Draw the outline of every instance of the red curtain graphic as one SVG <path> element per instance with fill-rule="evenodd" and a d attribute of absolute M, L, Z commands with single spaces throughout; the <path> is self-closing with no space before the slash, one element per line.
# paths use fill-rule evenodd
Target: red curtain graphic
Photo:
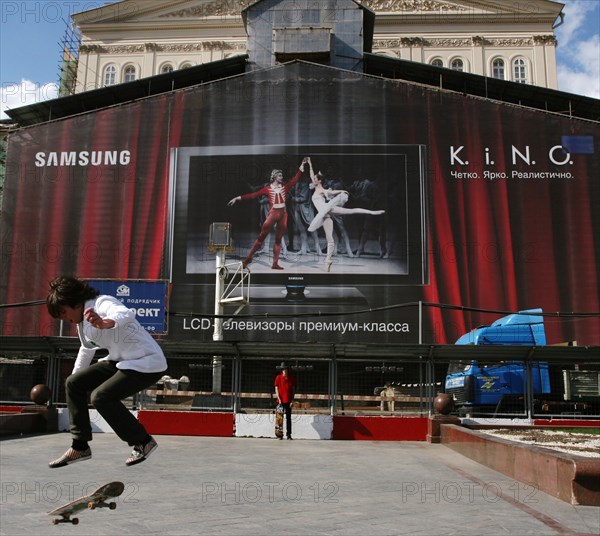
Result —
<path fill-rule="evenodd" d="M 598 189 L 593 178 L 598 172 L 598 138 L 594 155 L 571 155 L 572 165 L 558 166 L 546 163 L 552 148 L 560 144 L 561 135 L 570 134 L 582 127 L 582 132 L 590 132 L 585 125 L 533 111 L 526 111 L 494 104 L 473 103 L 466 100 L 455 116 L 452 130 L 440 130 L 435 114 L 429 114 L 431 182 L 430 236 L 431 284 L 423 288 L 426 301 L 486 309 L 511 311 L 540 307 L 546 312 L 591 312 L 599 310 L 598 221 L 592 206 L 599 201 Z M 491 322 L 502 315 L 433 309 L 430 317 L 439 341 L 450 342 L 478 324 Z M 600 322 L 597 318 L 575 319 L 546 320 L 549 343 L 571 340 L 599 343 Z M 538 167 L 512 165 L 513 146 L 524 153 L 527 146 L 541 169 L 559 173 L 562 178 L 513 176 L 512 171 L 535 173 Z M 468 167 L 450 166 L 450 146 L 455 149 L 464 144 L 465 148 L 460 157 L 471 159 Z M 492 171 L 505 177 L 486 177 L 486 147 L 496 161 Z M 453 178 L 452 172 L 476 173 L 478 178 Z"/>
<path fill-rule="evenodd" d="M 86 278 L 158 279 L 164 277 L 163 271 L 168 203 L 168 120 L 169 108 L 163 97 L 150 102 L 108 109 L 97 113 L 23 130 L 12 138 L 9 151 L 9 176 L 7 182 L 3 229 L 3 265 L 5 286 L 3 302 L 11 304 L 44 299 L 50 279 L 64 273 Z M 55 335 L 57 329 L 43 307 L 6 308 L 2 332 L 7 335 Z M 75 152 L 78 160 L 84 151 L 88 156 L 88 165 L 56 166 L 49 155 L 56 152 L 59 164 L 63 152 Z M 125 164 L 105 165 L 104 156 L 107 151 L 117 152 L 117 160 L 125 150 Z M 92 166 L 92 151 L 102 164 Z M 36 168 L 36 154 L 39 161 L 49 165 Z"/>

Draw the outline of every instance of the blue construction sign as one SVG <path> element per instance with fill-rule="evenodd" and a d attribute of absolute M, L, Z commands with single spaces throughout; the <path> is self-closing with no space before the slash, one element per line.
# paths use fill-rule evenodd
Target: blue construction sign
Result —
<path fill-rule="evenodd" d="M 100 293 L 113 296 L 135 312 L 136 318 L 148 332 L 159 334 L 167 333 L 167 317 L 166 313 L 168 285 L 167 281 L 127 280 L 88 280 L 89 285 L 97 289 Z"/>

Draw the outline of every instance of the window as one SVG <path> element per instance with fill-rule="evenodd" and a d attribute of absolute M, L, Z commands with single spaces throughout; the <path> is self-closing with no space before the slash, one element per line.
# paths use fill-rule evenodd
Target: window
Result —
<path fill-rule="evenodd" d="M 174 71 L 174 69 L 172 65 L 167 63 L 162 66 L 161 71 L 160 69 L 161 74 L 169 73 Z"/>
<path fill-rule="evenodd" d="M 116 65 L 110 64 L 105 68 L 103 78 L 103 86 L 115 85 L 117 82 L 116 78 L 117 72 Z"/>
<path fill-rule="evenodd" d="M 443 61 L 439 58 L 437 58 L 431 61 L 431 65 L 437 67 L 443 67 Z"/>
<path fill-rule="evenodd" d="M 492 66 L 492 76 L 496 79 L 505 80 L 505 63 L 503 59 L 494 59 Z"/>
<path fill-rule="evenodd" d="M 124 82 L 130 82 L 135 80 L 136 78 L 136 70 L 135 66 L 130 65 L 125 68 L 124 73 Z"/>
<path fill-rule="evenodd" d="M 515 82 L 520 83 L 528 83 L 527 74 L 527 68 L 525 60 L 521 58 L 516 58 L 513 63 L 513 78 Z"/>
<path fill-rule="evenodd" d="M 191 68 L 192 66 L 192 64 L 188 62 L 184 62 L 180 67 L 180 69 L 184 69 Z"/>
<path fill-rule="evenodd" d="M 453 70 L 462 72 L 464 69 L 464 64 L 462 59 L 459 58 L 457 59 L 452 60 L 451 65 L 451 69 Z"/>

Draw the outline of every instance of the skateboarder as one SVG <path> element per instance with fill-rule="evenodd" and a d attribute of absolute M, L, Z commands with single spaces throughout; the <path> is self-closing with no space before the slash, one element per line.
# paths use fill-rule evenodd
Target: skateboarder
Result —
<path fill-rule="evenodd" d="M 157 444 L 141 424 L 120 401 L 158 382 L 167 368 L 166 359 L 159 345 L 140 324 L 132 311 L 112 296 L 102 295 L 86 282 L 73 277 L 61 276 L 50 282 L 50 291 L 46 301 L 48 312 L 52 317 L 76 324 L 81 345 L 74 366 L 73 372 L 67 379 L 65 385 L 72 440 L 72 445 L 61 457 L 49 463 L 52 469 L 92 458 L 89 443 L 93 438 L 88 408 L 88 392 L 92 404 L 121 439 L 134 448 L 125 465 L 141 463 L 157 448 Z M 108 349 L 108 355 L 100 359 L 94 364 L 90 364 L 97 349 Z"/>
<path fill-rule="evenodd" d="M 288 366 L 283 366 L 280 374 L 275 377 L 275 392 L 277 403 L 283 406 L 286 418 L 286 434 L 288 440 L 292 440 L 292 428 L 291 413 L 295 391 L 295 380 L 290 376 Z M 283 439 L 283 434 L 280 438 L 278 439 Z"/>

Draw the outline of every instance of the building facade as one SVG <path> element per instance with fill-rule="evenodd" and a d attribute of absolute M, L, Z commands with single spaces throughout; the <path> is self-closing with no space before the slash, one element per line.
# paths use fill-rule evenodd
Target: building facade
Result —
<path fill-rule="evenodd" d="M 548 0 L 533 0 L 525 4 L 496 1 L 461 0 L 366 0 L 358 3 L 364 13 L 373 14 L 375 19 L 374 32 L 369 52 L 495 78 L 556 89 L 557 83 L 555 26 L 562 21 L 562 4 Z M 243 14 L 256 3 L 245 0 L 124 0 L 73 15 L 74 28 L 81 34 L 75 80 L 63 80 L 64 94 L 76 93 L 130 81 L 247 53 L 248 35 Z M 327 26 L 327 11 L 337 9 L 337 0 L 293 0 L 297 18 L 289 21 L 292 26 L 315 27 L 315 20 L 310 18 L 311 11 L 321 13 L 320 26 Z M 273 5 L 288 3 L 292 0 L 271 0 Z M 273 54 L 273 65 L 279 61 Z"/>

